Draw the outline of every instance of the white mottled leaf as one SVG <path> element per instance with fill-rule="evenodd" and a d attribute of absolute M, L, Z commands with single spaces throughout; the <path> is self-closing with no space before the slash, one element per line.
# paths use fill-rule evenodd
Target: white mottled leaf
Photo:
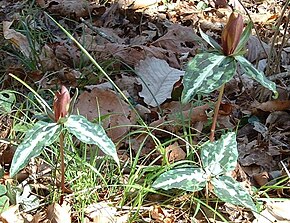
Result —
<path fill-rule="evenodd" d="M 174 83 L 176 83 L 180 78 L 180 77 L 184 75 L 184 71 L 183 71 L 170 67 L 166 61 L 152 57 L 152 58 L 147 57 L 144 61 L 140 61 L 139 65 L 135 68 L 137 74 L 141 80 L 139 81 L 142 85 L 142 91 L 138 94 L 144 98 L 144 102 L 149 105 L 155 107 L 159 105 L 164 102 L 167 98 L 171 98 L 171 94 L 173 87 Z"/>
<path fill-rule="evenodd" d="M 16 99 L 15 94 L 9 90 L 4 90 L 0 92 L 0 109 L 1 113 L 4 112 L 11 112 L 11 110 L 12 106 Z"/>
<path fill-rule="evenodd" d="M 201 158 L 203 166 L 206 171 L 212 175 L 218 175 L 232 170 L 235 169 L 237 163 L 238 155 L 237 144 L 236 139 L 236 135 L 233 131 L 224 135 L 222 135 L 220 139 L 216 141 L 212 142 L 209 141 L 204 144 L 201 149 Z"/>
<path fill-rule="evenodd" d="M 278 97 L 278 93 L 276 89 L 276 84 L 273 82 L 267 79 L 263 73 L 255 68 L 247 59 L 242 56 L 235 56 L 235 58 L 239 63 L 239 64 L 241 67 L 245 72 L 245 74 L 254 79 L 262 85 L 270 90 L 274 93 L 274 98 L 276 98 Z"/>
<path fill-rule="evenodd" d="M 256 211 L 257 210 L 255 205 L 250 195 L 242 185 L 231 177 L 227 176 L 220 176 L 217 178 L 213 178 L 211 182 L 213 184 L 214 188 L 214 192 L 222 201 L 227 202 L 232 204 L 249 208 L 254 211 Z"/>
<path fill-rule="evenodd" d="M 10 176 L 12 177 L 23 168 L 27 165 L 30 159 L 35 157 L 39 155 L 43 150 L 45 146 L 48 146 L 54 142 L 57 138 L 60 130 L 60 126 L 55 123 L 48 123 L 40 121 L 35 124 L 33 128 L 28 131 L 23 141 L 17 148 L 13 157 L 10 170 Z"/>
<path fill-rule="evenodd" d="M 216 52 L 214 53 L 204 53 L 198 54 L 188 63 L 186 71 L 183 79 L 183 83 L 184 87 L 181 98 L 182 103 L 188 103 L 197 94 L 207 94 L 217 89 L 230 80 L 231 80 L 236 71 L 237 66 L 235 61 L 233 57 L 228 57 Z"/>
<path fill-rule="evenodd" d="M 203 32 L 202 29 L 199 29 L 199 31 L 201 35 L 202 38 L 209 44 L 214 48 L 221 52 L 222 52 L 222 48 L 214 39 Z"/>
<path fill-rule="evenodd" d="M 158 189 L 162 189 L 167 190 L 175 188 L 180 189 L 182 189 L 188 191 L 198 191 L 204 188 L 206 184 L 206 176 L 204 171 L 200 168 L 177 168 L 179 169 L 174 169 L 167 171 L 159 176 L 153 184 L 152 187 Z"/>
<path fill-rule="evenodd" d="M 92 144 L 96 145 L 106 154 L 112 156 L 119 166 L 119 159 L 117 155 L 116 149 L 114 144 L 111 140 L 107 135 L 102 126 L 90 122 L 84 117 L 80 115 L 70 115 L 64 125 L 67 128 L 70 133 L 74 135 L 81 141 L 88 144 Z"/>

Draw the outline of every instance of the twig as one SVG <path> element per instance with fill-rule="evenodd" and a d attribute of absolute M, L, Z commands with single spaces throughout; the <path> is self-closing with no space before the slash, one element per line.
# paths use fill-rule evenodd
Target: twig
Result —
<path fill-rule="evenodd" d="M 95 27 L 86 21 L 82 18 L 80 18 L 81 22 L 82 22 L 92 30 L 102 37 L 103 38 L 107 40 L 112 43 L 116 43 L 116 41 L 110 36 L 109 36 L 99 28 Z"/>
<path fill-rule="evenodd" d="M 280 57 L 278 60 L 278 56 L 276 53 L 276 58 L 274 57 L 273 59 L 272 55 L 275 53 L 274 51 L 276 40 L 279 33 L 279 28 L 283 20 L 283 16 L 286 11 L 286 10 L 288 7 L 290 0 L 287 0 L 283 8 L 280 16 L 278 20 L 275 24 L 276 29 L 274 34 L 271 46 L 269 55 L 268 56 L 268 61 L 266 69 L 266 75 L 270 76 L 271 70 L 272 72 L 274 71 L 272 70 L 276 71 L 276 68 L 280 61 Z M 285 27 L 285 31 L 287 28 L 288 27 Z M 273 65 L 274 65 L 274 69 L 273 69 Z"/>

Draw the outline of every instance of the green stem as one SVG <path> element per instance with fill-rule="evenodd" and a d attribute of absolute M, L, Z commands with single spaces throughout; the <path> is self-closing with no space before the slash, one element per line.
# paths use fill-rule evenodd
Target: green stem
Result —
<path fill-rule="evenodd" d="M 63 204 L 65 188 L 65 183 L 64 185 L 65 177 L 65 172 L 64 155 L 64 137 L 63 132 L 61 132 L 59 138 L 60 136 L 60 153 L 61 165 L 60 169 L 61 167 L 61 191 L 60 204 L 61 205 Z"/>
<path fill-rule="evenodd" d="M 224 90 L 225 84 L 223 84 L 220 89 L 219 92 L 218 100 L 217 101 L 215 107 L 214 115 L 211 129 L 209 140 L 212 142 L 214 141 L 214 137 L 217 121 L 218 114 L 220 106 L 221 103 Z"/>

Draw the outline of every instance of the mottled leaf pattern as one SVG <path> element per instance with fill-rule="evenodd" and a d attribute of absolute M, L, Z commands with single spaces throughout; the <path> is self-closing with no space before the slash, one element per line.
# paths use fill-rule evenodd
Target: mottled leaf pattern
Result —
<path fill-rule="evenodd" d="M 0 114 L 4 112 L 6 112 L 10 113 L 11 111 L 12 106 L 16 99 L 15 94 L 8 90 L 4 90 L 0 92 L 0 109 L 1 113 Z"/>
<path fill-rule="evenodd" d="M 55 123 L 48 123 L 40 121 L 35 124 L 33 128 L 28 131 L 23 141 L 17 148 L 13 157 L 10 170 L 10 176 L 12 177 L 23 168 L 27 165 L 30 159 L 35 157 L 39 155 L 43 150 L 45 146 L 48 146 L 54 142 L 57 138 L 61 127 Z"/>
<path fill-rule="evenodd" d="M 221 174 L 225 173 L 234 169 L 235 169 L 237 163 L 238 155 L 237 144 L 236 139 L 236 135 L 234 132 L 230 132 L 225 135 L 222 135 L 220 139 L 216 141 L 212 142 L 207 142 L 202 146 L 201 151 L 201 158 L 204 169 L 208 172 L 215 176 Z"/>
<path fill-rule="evenodd" d="M 199 31 L 201 35 L 202 38 L 210 45 L 214 48 L 221 52 L 222 52 L 222 48 L 214 39 L 203 32 L 202 29 L 199 29 Z"/>
<path fill-rule="evenodd" d="M 276 89 L 276 84 L 273 82 L 267 79 L 263 73 L 255 68 L 247 59 L 242 56 L 235 56 L 235 58 L 239 63 L 241 67 L 245 72 L 245 74 L 254 79 L 262 85 L 270 90 L 274 93 L 274 97 L 276 98 L 278 97 L 278 93 Z"/>
<path fill-rule="evenodd" d="M 198 191 L 204 188 L 206 184 L 206 176 L 204 171 L 200 168 L 179 168 L 177 169 L 173 169 L 161 174 L 153 184 L 152 187 L 158 189 L 162 189 L 167 190 L 175 188 L 182 189 L 188 191 Z"/>
<path fill-rule="evenodd" d="M 70 133 L 74 135 L 81 141 L 88 144 L 92 144 L 96 145 L 106 154 L 112 156 L 119 166 L 119 161 L 114 143 L 111 140 L 107 135 L 102 126 L 101 125 L 97 125 L 90 122 L 84 117 L 80 115 L 71 115 L 64 124 Z"/>
<path fill-rule="evenodd" d="M 184 88 L 181 99 L 183 103 L 187 103 L 197 94 L 207 94 L 220 87 L 231 79 L 235 73 L 237 67 L 236 62 L 233 57 L 227 57 L 223 55 L 216 53 L 202 53 L 195 56 L 191 62 L 189 62 L 184 76 L 183 82 Z"/>
<path fill-rule="evenodd" d="M 250 195 L 240 183 L 236 181 L 231 177 L 227 176 L 220 176 L 217 178 L 213 178 L 211 182 L 213 184 L 214 188 L 214 192 L 222 201 L 230 203 L 236 205 L 243 206 L 249 208 L 254 211 L 257 211 L 254 203 Z"/>

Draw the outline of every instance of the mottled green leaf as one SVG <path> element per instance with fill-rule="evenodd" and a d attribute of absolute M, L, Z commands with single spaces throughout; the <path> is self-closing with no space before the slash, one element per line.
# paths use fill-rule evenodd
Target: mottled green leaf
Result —
<path fill-rule="evenodd" d="M 158 189 L 162 189 L 167 190 L 175 188 L 180 189 L 182 189 L 188 191 L 198 191 L 204 188 L 206 184 L 206 176 L 204 171 L 200 168 L 179 168 L 177 169 L 173 169 L 166 172 L 160 175 L 153 184 L 152 187 Z"/>
<path fill-rule="evenodd" d="M 0 184 L 0 196 L 4 195 L 5 193 L 6 195 L 7 190 L 5 185 Z"/>
<path fill-rule="evenodd" d="M 30 159 L 35 157 L 39 155 L 43 151 L 44 147 L 49 145 L 53 143 L 57 139 L 60 130 L 60 126 L 55 123 L 48 123 L 40 121 L 35 124 L 33 128 L 28 131 L 23 141 L 17 148 L 13 157 L 10 170 L 10 176 L 12 177 L 19 171 L 26 166 Z"/>
<path fill-rule="evenodd" d="M 237 47 L 236 48 L 233 54 L 238 54 L 245 46 L 251 34 L 251 31 L 253 27 L 253 23 L 251 21 L 247 26 L 243 32 L 240 40 Z"/>
<path fill-rule="evenodd" d="M 189 62 L 183 79 L 184 90 L 183 90 L 181 99 L 182 103 L 186 103 L 190 101 L 196 94 L 207 94 L 217 89 L 227 82 L 232 78 L 236 71 L 237 66 L 235 61 L 233 57 L 229 57 L 222 55 L 218 53 L 202 53 L 195 56 L 192 61 Z"/>
<path fill-rule="evenodd" d="M 214 188 L 214 192 L 222 201 L 227 202 L 232 204 L 249 208 L 254 211 L 257 211 L 254 203 L 250 195 L 242 185 L 231 177 L 227 176 L 220 176 L 217 178 L 213 178 L 211 182 L 213 184 Z"/>
<path fill-rule="evenodd" d="M 212 142 L 209 141 L 204 144 L 201 149 L 201 158 L 203 166 L 206 172 L 211 173 L 211 175 L 218 175 L 232 170 L 235 169 L 237 163 L 238 155 L 237 144 L 236 139 L 236 135 L 233 131 L 224 135 L 222 135 L 220 139 L 216 141 Z"/>
<path fill-rule="evenodd" d="M 106 154 L 112 156 L 119 166 L 119 161 L 114 143 L 111 140 L 107 135 L 102 126 L 100 125 L 94 124 L 90 122 L 84 117 L 80 115 L 70 115 L 64 125 L 68 130 L 70 133 L 74 135 L 81 141 L 88 144 L 92 144 L 96 145 Z"/>
<path fill-rule="evenodd" d="M 214 48 L 221 52 L 222 52 L 222 48 L 214 39 L 203 32 L 202 29 L 199 29 L 199 31 L 201 35 L 202 38 L 210 45 Z"/>
<path fill-rule="evenodd" d="M 16 99 L 15 94 L 8 90 L 4 90 L 0 92 L 0 111 L 2 112 L 6 112 L 10 113 L 11 111 L 12 106 Z"/>
<path fill-rule="evenodd" d="M 3 212 L 9 208 L 9 198 L 6 196 L 1 196 L 0 199 L 0 213 L 2 213 Z"/>
<path fill-rule="evenodd" d="M 254 79 L 262 85 L 270 90 L 274 93 L 274 98 L 276 98 L 278 97 L 278 93 L 276 89 L 276 84 L 273 82 L 267 79 L 263 73 L 255 68 L 247 59 L 242 56 L 235 56 L 235 58 L 239 63 L 241 67 L 245 72 L 245 74 Z"/>

